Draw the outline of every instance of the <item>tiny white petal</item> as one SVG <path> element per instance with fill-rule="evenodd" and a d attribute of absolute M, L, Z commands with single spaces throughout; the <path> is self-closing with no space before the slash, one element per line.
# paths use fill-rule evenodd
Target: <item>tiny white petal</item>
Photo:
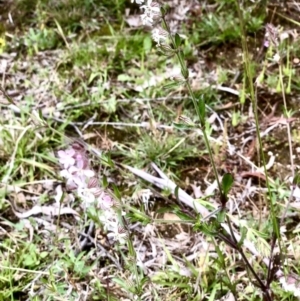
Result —
<path fill-rule="evenodd" d="M 276 53 L 273 58 L 275 62 L 279 62 L 280 60 L 280 55 L 277 53 Z"/>

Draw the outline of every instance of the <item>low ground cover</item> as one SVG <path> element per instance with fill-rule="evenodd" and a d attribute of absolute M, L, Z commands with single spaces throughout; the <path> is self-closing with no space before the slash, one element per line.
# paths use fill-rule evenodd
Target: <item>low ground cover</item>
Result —
<path fill-rule="evenodd" d="M 152 1 L 80 1 L 19 0 L 0 4 L 0 104 L 1 108 L 0 127 L 0 300 L 298 300 L 299 218 L 299 126 L 299 2 L 266 1 L 259 2 L 175 0 L 158 3 L 159 11 Z M 178 46 L 177 52 L 162 39 L 157 40 L 151 31 L 154 24 L 147 23 L 141 16 L 147 10 L 140 5 L 150 5 L 161 16 L 161 6 L 166 9 L 165 20 Z M 203 220 L 204 216 L 218 208 L 228 215 L 232 231 L 221 214 Z M 181 52 L 189 74 L 187 87 L 184 70 L 175 56 Z M 235 180 L 226 191 L 226 175 L 231 175 Z M 200 116 L 195 110 L 191 90 L 200 109 Z M 224 191 L 217 187 L 219 177 Z M 214 175 L 213 161 L 219 176 Z"/>

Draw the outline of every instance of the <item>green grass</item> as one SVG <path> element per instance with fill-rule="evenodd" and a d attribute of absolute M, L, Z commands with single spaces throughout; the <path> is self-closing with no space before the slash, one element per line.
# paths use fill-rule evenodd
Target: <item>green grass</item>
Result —
<path fill-rule="evenodd" d="M 231 293 L 239 300 L 262 300 L 261 290 L 252 284 L 254 279 L 236 250 L 217 238 L 216 221 L 201 223 L 201 218 L 167 189 L 160 189 L 124 170 L 123 163 L 158 176 L 150 166 L 152 161 L 174 182 L 208 208 L 219 205 L 216 189 L 205 194 L 215 179 L 193 104 L 185 86 L 179 84 L 170 89 L 163 89 L 179 65 L 174 57 L 161 56 L 146 27 L 130 26 L 126 20 L 141 13 L 138 6 L 127 1 L 78 1 L 19 0 L 9 4 L 0 4 L 0 14 L 6 23 L 0 30 L 0 51 L 5 72 L 1 71 L 1 85 L 13 99 L 19 111 L 10 107 L 1 93 L 0 150 L 0 300 L 193 300 L 218 300 Z M 270 242 L 274 227 L 272 218 L 281 218 L 292 192 L 287 178 L 291 176 L 289 146 L 285 125 L 272 129 L 262 140 L 264 155 L 270 150 L 278 153 L 275 165 L 269 170 L 270 194 L 266 194 L 266 182 L 250 164 L 262 165 L 262 159 L 248 137 L 255 137 L 254 120 L 251 114 L 251 92 L 247 75 L 257 85 L 258 121 L 262 133 L 282 117 L 297 118 L 291 125 L 292 138 L 290 142 L 295 155 L 299 146 L 299 112 L 296 100 L 300 80 L 299 71 L 293 60 L 299 56 L 299 45 L 292 36 L 280 43 L 281 64 L 274 62 L 274 51 L 264 49 L 259 60 L 259 50 L 263 43 L 266 23 L 272 19 L 272 3 L 246 1 L 241 8 L 249 51 L 247 73 L 243 64 L 242 33 L 235 1 L 217 0 L 188 10 L 184 21 L 175 21 L 174 26 L 182 38 L 181 48 L 186 58 L 196 99 L 204 100 L 207 105 L 205 127 L 214 160 L 221 175 L 227 172 L 235 173 L 235 181 L 230 193 L 230 217 L 235 229 L 255 245 L 261 256 L 254 257 L 240 241 L 246 256 L 263 281 L 269 270 L 260 260 L 270 255 Z M 65 146 L 65 136 L 80 137 L 92 146 L 101 150 L 101 155 L 90 155 L 91 163 L 103 186 L 113 191 L 122 202 L 130 231 L 127 246 L 110 243 L 95 208 L 84 209 L 79 198 L 72 199 L 62 177 L 56 155 Z M 285 267 L 287 273 L 299 271 L 297 202 L 292 199 L 292 206 L 287 210 L 286 230 L 280 242 L 289 259 Z M 72 214 L 52 215 L 44 212 L 25 218 L 17 217 L 9 202 L 14 202 L 21 213 L 39 205 L 69 207 L 79 213 L 78 219 Z M 85 233 L 92 220 L 95 224 L 93 243 L 78 253 L 80 233 Z M 278 300 L 297 300 L 293 295 L 283 290 L 277 279 L 271 287 Z M 291 20 L 276 14 L 275 23 L 285 30 L 299 29 Z M 150 200 L 153 205 L 145 209 L 142 196 L 149 187 L 152 193 Z M 180 124 L 180 115 L 188 116 L 195 124 L 195 128 Z M 55 199 L 57 187 L 62 184 L 64 195 L 59 201 Z M 229 144 L 242 154 L 245 159 L 228 152 Z M 236 94 L 218 90 L 218 85 L 236 90 Z M 181 12 L 172 6 L 170 17 Z M 299 158 L 295 156 L 296 175 L 299 168 Z M 7 12 L 11 12 L 12 24 L 7 21 Z M 279 103 L 273 115 L 269 115 L 277 102 Z M 270 211 L 270 201 L 274 206 L 274 212 Z M 287 107 L 282 104 L 285 96 Z"/>

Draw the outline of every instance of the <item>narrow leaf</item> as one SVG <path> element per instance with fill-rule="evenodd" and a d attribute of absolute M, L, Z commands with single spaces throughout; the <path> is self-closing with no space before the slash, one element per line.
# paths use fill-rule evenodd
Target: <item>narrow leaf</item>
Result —
<path fill-rule="evenodd" d="M 198 102 L 198 106 L 201 120 L 201 124 L 203 127 L 202 121 L 206 120 L 205 119 L 205 103 L 203 99 L 199 99 Z"/>
<path fill-rule="evenodd" d="M 220 210 L 220 211 L 217 215 L 217 220 L 219 223 L 223 223 L 225 221 L 225 217 L 226 213 L 225 210 Z"/>
<path fill-rule="evenodd" d="M 241 227 L 241 237 L 239 243 L 238 241 L 238 246 L 240 247 L 242 246 L 248 232 L 248 229 L 245 227 Z"/>
<path fill-rule="evenodd" d="M 224 175 L 222 179 L 222 190 L 224 195 L 227 196 L 227 195 L 231 188 L 233 183 L 234 179 L 232 175 L 233 174 L 228 173 L 224 174 Z"/>
<path fill-rule="evenodd" d="M 183 82 L 173 82 L 171 83 L 170 83 L 166 85 L 163 86 L 163 89 L 172 89 L 172 88 L 180 86 L 182 83 L 185 83 Z"/>
<path fill-rule="evenodd" d="M 188 125 L 186 124 L 173 122 L 173 125 L 175 129 L 180 130 L 184 130 L 193 129 L 194 127 L 195 126 Z"/>
<path fill-rule="evenodd" d="M 295 175 L 295 177 L 293 179 L 293 185 L 299 185 L 300 183 L 300 174 L 299 174 Z"/>
<path fill-rule="evenodd" d="M 176 33 L 175 36 L 175 44 L 177 48 L 180 47 L 181 43 L 181 39 L 179 35 L 179 34 Z"/>
<path fill-rule="evenodd" d="M 175 196 L 177 200 L 178 202 L 179 200 L 179 196 L 178 198 L 179 190 L 179 186 L 176 186 L 176 187 L 174 191 Z"/>

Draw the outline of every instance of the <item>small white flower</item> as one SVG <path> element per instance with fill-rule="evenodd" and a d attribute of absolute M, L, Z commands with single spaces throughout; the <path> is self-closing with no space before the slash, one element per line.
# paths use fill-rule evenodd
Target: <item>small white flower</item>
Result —
<path fill-rule="evenodd" d="M 69 171 L 73 174 L 77 174 L 78 176 L 81 175 L 87 178 L 91 178 L 95 175 L 94 171 L 87 169 L 85 169 L 79 168 L 75 166 L 71 166 L 69 169 Z"/>
<path fill-rule="evenodd" d="M 65 169 L 61 171 L 60 172 L 60 176 L 66 178 L 67 180 L 67 185 L 69 185 L 73 187 L 73 186 L 77 187 L 76 180 L 74 181 L 75 176 L 71 171 L 70 173 L 70 169 Z"/>
<path fill-rule="evenodd" d="M 99 219 L 103 226 L 105 232 L 113 228 L 115 221 L 115 212 L 112 210 L 103 210 L 99 215 Z"/>
<path fill-rule="evenodd" d="M 168 35 L 167 31 L 166 31 L 161 28 L 154 28 L 152 31 L 152 37 L 155 42 L 159 45 L 162 45 L 159 43 L 164 42 L 165 42 L 168 36 Z"/>
<path fill-rule="evenodd" d="M 59 206 L 62 200 L 63 195 L 62 186 L 60 185 L 58 185 L 55 190 L 56 192 L 56 196 L 55 194 L 54 198 L 56 202 L 57 203 L 55 204 Z"/>
<path fill-rule="evenodd" d="M 293 192 L 293 196 L 295 199 L 295 200 L 299 202 L 300 200 L 300 190 L 299 186 L 297 186 L 293 189 L 292 185 L 290 188 Z"/>
<path fill-rule="evenodd" d="M 139 5 L 145 2 L 143 1 L 145 0 L 131 0 L 131 3 L 135 3 L 134 2 L 138 4 Z"/>
<path fill-rule="evenodd" d="M 285 225 L 280 227 L 280 231 L 281 235 L 282 235 L 287 232 L 286 226 Z"/>
<path fill-rule="evenodd" d="M 276 53 L 273 58 L 274 61 L 278 63 L 280 60 L 280 55 L 277 53 Z"/>
<path fill-rule="evenodd" d="M 112 231 L 107 234 L 107 237 L 113 239 L 114 241 L 118 241 L 120 244 L 124 244 L 125 243 L 128 236 L 126 230 L 120 226 L 117 222 L 111 224 L 112 228 L 109 230 Z"/>
<path fill-rule="evenodd" d="M 152 14 L 147 11 L 145 11 L 141 16 L 142 24 L 145 25 L 152 26 L 152 25 L 154 21 L 153 22 L 153 18 Z"/>
<path fill-rule="evenodd" d="M 75 166 L 71 166 L 69 169 L 69 172 L 73 175 L 73 179 L 75 183 L 79 186 L 80 186 L 83 182 L 85 186 L 86 186 L 88 182 L 87 180 L 90 178 L 94 177 L 95 174 L 94 171 L 86 169 L 82 169 Z"/>
<path fill-rule="evenodd" d="M 282 32 L 279 36 L 281 42 L 282 41 L 289 38 L 289 32 L 287 31 Z"/>
<path fill-rule="evenodd" d="M 145 210 L 148 210 L 149 208 L 149 203 L 150 197 L 152 194 L 151 190 L 149 189 L 146 189 L 142 190 L 141 198 L 145 208 Z"/>
<path fill-rule="evenodd" d="M 147 0 L 147 4 L 141 6 L 141 10 L 142 8 L 144 11 L 144 12 L 141 16 L 141 18 L 143 25 L 147 25 L 152 26 L 154 19 L 157 19 L 160 15 L 160 8 L 158 3 L 151 0 Z"/>
<path fill-rule="evenodd" d="M 142 202 L 146 211 L 147 209 L 148 211 L 149 207 L 153 201 L 150 204 L 150 198 L 152 195 L 152 193 L 150 189 L 141 189 L 133 194 L 132 197 L 135 202 L 142 201 Z"/>
<path fill-rule="evenodd" d="M 88 188 L 81 186 L 79 186 L 77 190 L 78 197 L 83 201 L 85 207 L 86 207 L 91 204 L 94 203 L 96 198 L 95 197 L 92 190 Z"/>
<path fill-rule="evenodd" d="M 117 232 L 119 227 L 119 224 L 115 217 L 116 216 L 114 216 L 113 220 L 111 220 L 109 221 L 107 226 L 108 230 L 109 231 L 113 232 Z"/>
<path fill-rule="evenodd" d="M 60 176 L 66 178 L 67 179 L 71 177 L 72 177 L 72 176 L 67 169 L 63 169 L 65 170 L 60 171 Z"/>

